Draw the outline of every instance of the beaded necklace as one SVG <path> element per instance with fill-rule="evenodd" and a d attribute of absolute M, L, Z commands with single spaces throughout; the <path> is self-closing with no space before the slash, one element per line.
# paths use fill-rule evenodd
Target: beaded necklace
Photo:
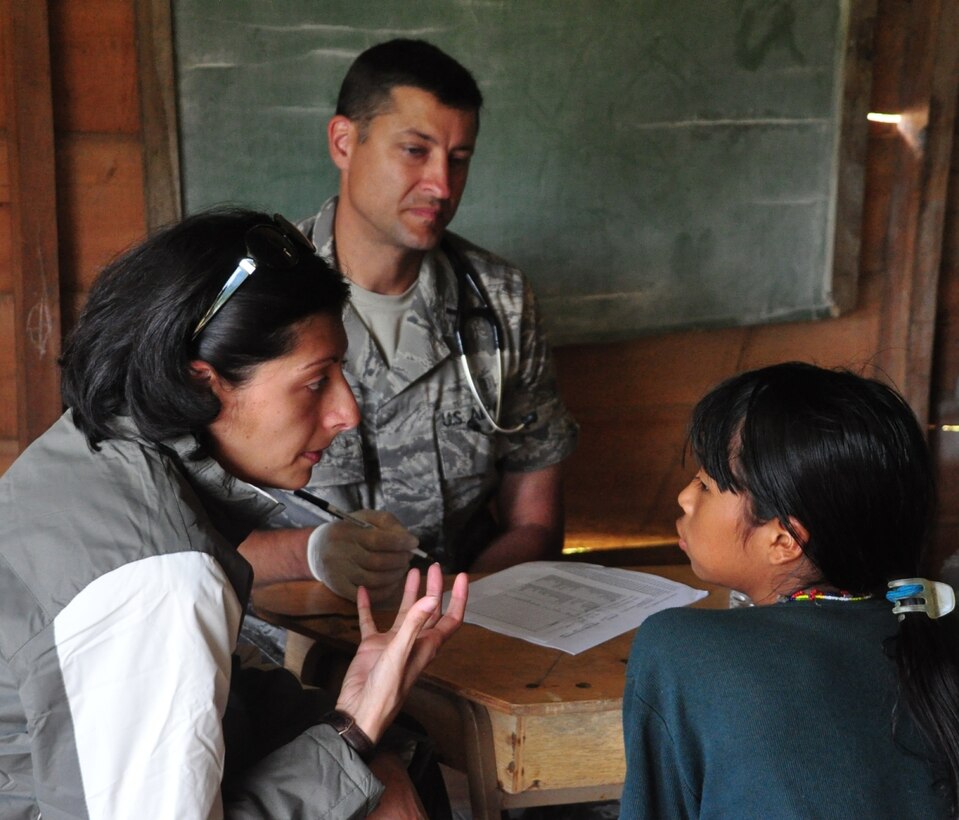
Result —
<path fill-rule="evenodd" d="M 782 599 L 785 601 L 807 601 L 822 600 L 852 602 L 867 600 L 874 596 L 870 593 L 855 595 L 845 590 L 823 591 L 812 587 L 805 589 L 801 589 Z"/>

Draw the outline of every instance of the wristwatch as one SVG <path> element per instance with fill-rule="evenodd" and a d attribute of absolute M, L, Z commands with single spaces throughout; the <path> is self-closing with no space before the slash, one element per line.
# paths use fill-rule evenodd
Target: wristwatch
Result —
<path fill-rule="evenodd" d="M 372 757 L 375 750 L 375 745 L 369 737 L 357 724 L 354 718 L 344 711 L 334 709 L 326 714 L 321 718 L 320 723 L 328 724 L 334 728 L 342 739 L 357 753 L 364 762 L 368 762 Z"/>

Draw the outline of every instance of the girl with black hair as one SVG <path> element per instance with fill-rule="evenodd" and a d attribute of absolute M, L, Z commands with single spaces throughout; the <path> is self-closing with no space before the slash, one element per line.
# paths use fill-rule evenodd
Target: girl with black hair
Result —
<path fill-rule="evenodd" d="M 347 341 L 340 318 L 347 292 L 343 279 L 316 255 L 311 242 L 281 217 L 238 209 L 198 214 L 157 234 L 110 265 L 97 280 L 62 357 L 65 414 L 17 459 L 0 481 L 0 813 L 4 818 L 61 817 L 209 818 L 214 817 L 423 817 L 425 811 L 407 775 L 405 757 L 378 744 L 419 673 L 463 620 L 467 577 L 457 578 L 447 612 L 440 611 L 443 582 L 438 564 L 429 568 L 423 598 L 418 570 L 410 570 L 395 625 L 381 634 L 373 623 L 366 589 L 356 596 L 362 640 L 337 697 L 304 691 L 287 670 L 242 667 L 233 653 L 252 582 L 252 570 L 235 548 L 277 505 L 261 487 L 300 488 L 337 434 L 358 424 L 357 406 L 341 369 Z M 403 529 L 384 517 L 378 527 Z"/>
<path fill-rule="evenodd" d="M 676 522 L 681 544 L 699 578 L 747 593 L 757 606 L 723 611 L 672 609 L 649 618 L 637 632 L 628 667 L 623 713 L 628 774 L 622 799 L 622 818 L 723 817 L 956 817 L 959 778 L 959 672 L 954 591 L 944 584 L 919 577 L 933 501 L 930 461 L 922 432 L 904 399 L 879 381 L 790 362 L 735 376 L 714 389 L 695 408 L 688 442 L 700 468 L 678 499 L 684 515 Z"/>

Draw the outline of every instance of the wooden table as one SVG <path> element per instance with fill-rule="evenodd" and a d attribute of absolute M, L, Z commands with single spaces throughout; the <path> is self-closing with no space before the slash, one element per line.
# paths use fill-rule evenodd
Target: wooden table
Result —
<path fill-rule="evenodd" d="M 443 648 L 413 689 L 404 710 L 421 723 L 436 743 L 444 763 L 467 774 L 473 818 L 499 820 L 502 809 L 619 798 L 625 774 L 621 714 L 625 667 L 634 632 L 627 632 L 575 657 L 465 623 Z M 331 683 L 317 678 L 317 670 L 341 669 L 360 639 L 354 605 L 332 595 L 319 583 L 303 581 L 268 586 L 254 592 L 254 610 L 259 616 L 290 631 L 287 664 L 311 683 Z M 710 591 L 695 607 L 726 608 L 729 591 L 697 580 L 688 565 L 638 567 L 640 569 Z"/>

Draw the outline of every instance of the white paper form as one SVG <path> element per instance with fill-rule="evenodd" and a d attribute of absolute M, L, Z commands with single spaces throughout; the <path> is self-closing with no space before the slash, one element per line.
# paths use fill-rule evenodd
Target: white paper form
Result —
<path fill-rule="evenodd" d="M 470 584 L 465 621 L 536 644 L 576 654 L 640 625 L 650 615 L 665 608 L 688 605 L 707 596 L 707 592 L 652 574 L 582 563 L 545 561 L 524 563 L 490 575 Z"/>

